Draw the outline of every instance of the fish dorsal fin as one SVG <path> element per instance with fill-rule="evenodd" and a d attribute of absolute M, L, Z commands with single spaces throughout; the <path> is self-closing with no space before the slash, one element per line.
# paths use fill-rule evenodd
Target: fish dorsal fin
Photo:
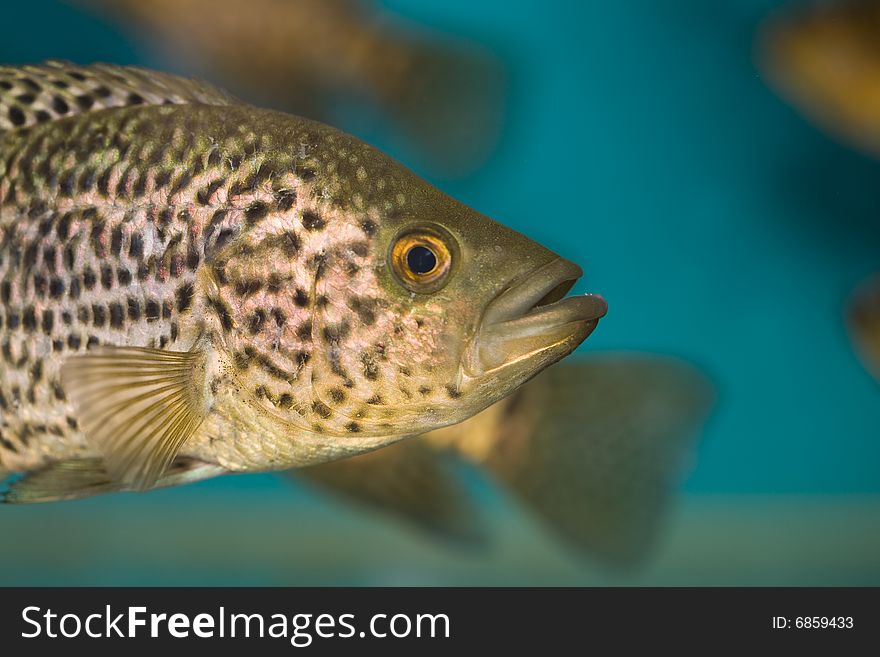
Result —
<path fill-rule="evenodd" d="M 206 415 L 205 380 L 206 359 L 202 351 L 176 352 L 145 348 L 121 347 L 101 347 L 81 356 L 70 357 L 63 365 L 61 372 L 63 386 L 76 409 L 77 416 L 87 438 L 103 454 L 107 471 L 114 479 L 135 490 L 143 490 L 153 487 L 169 466 L 186 440 L 194 433 Z"/>
<path fill-rule="evenodd" d="M 21 66 L 0 66 L 0 134 L 21 127 L 59 119 L 90 111 L 136 105 L 192 104 L 213 105 L 228 105 L 241 103 L 229 93 L 202 81 L 136 67 L 125 67 L 106 64 L 78 65 L 61 61 L 48 61 L 42 64 Z"/>

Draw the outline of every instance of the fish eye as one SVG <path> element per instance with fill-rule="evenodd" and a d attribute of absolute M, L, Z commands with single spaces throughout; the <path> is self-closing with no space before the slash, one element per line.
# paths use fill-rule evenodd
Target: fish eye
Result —
<path fill-rule="evenodd" d="M 441 288 L 445 282 L 452 265 L 452 254 L 446 240 L 438 233 L 425 229 L 421 229 L 400 235 L 392 245 L 390 257 L 392 269 L 400 282 L 409 290 L 419 293 L 433 292 Z"/>

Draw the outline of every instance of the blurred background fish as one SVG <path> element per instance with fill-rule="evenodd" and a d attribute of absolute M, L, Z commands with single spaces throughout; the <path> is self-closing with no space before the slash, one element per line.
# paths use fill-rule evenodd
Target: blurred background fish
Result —
<path fill-rule="evenodd" d="M 875 275 L 857 288 L 850 302 L 848 310 L 848 319 L 849 327 L 856 349 L 868 370 L 880 380 L 880 275 Z"/>
<path fill-rule="evenodd" d="M 810 2 L 778 12 L 763 25 L 758 37 L 758 57 L 762 67 L 775 89 L 821 128 L 849 144 L 872 154 L 880 155 L 880 3 L 875 0 L 838 0 L 829 2 Z"/>
<path fill-rule="evenodd" d="M 453 36 L 437 34 L 405 20 L 367 0 L 251 0 L 244 5 L 240 0 L 69 0 L 73 3 L 117 21 L 137 43 L 158 53 L 168 66 L 206 76 L 258 104 L 267 104 L 304 116 L 338 125 L 343 113 L 360 115 L 362 121 L 382 121 L 376 110 L 388 112 L 394 125 L 408 136 L 417 148 L 424 166 L 446 175 L 461 175 L 483 162 L 496 143 L 503 113 L 504 71 L 499 58 L 488 49 Z"/>
<path fill-rule="evenodd" d="M 875 158 L 880 157 L 880 3 L 876 0 L 839 0 L 830 2 L 816 2 L 779 12 L 767 20 L 759 32 L 757 55 L 760 63 L 774 88 L 820 128 L 849 146 Z M 848 324 L 857 350 L 867 368 L 876 375 L 880 370 L 880 293 L 876 275 L 857 288 L 847 309 Z"/>

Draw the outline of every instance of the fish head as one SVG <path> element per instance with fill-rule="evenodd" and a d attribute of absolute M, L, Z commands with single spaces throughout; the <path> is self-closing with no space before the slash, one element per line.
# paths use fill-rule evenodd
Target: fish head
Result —
<path fill-rule="evenodd" d="M 564 296 L 582 273 L 581 268 L 522 235 L 457 202 L 374 149 L 337 133 L 330 148 L 327 138 L 307 140 L 314 148 L 304 148 L 311 173 L 309 187 L 299 185 L 295 202 L 259 221 L 222 259 L 224 283 L 218 287 L 231 316 L 224 343 L 242 388 L 266 411 L 309 431 L 355 440 L 418 434 L 464 420 L 505 396 L 546 367 L 572 352 L 592 331 L 606 311 L 605 301 L 597 295 Z"/>
<path fill-rule="evenodd" d="M 385 223 L 380 234 L 380 252 L 386 253 L 378 277 L 388 303 L 386 308 L 394 326 L 407 327 L 391 340 L 397 363 L 405 367 L 410 395 L 406 389 L 393 391 L 393 407 L 408 410 L 398 419 L 411 429 L 423 430 L 462 421 L 502 398 L 549 365 L 569 354 L 592 332 L 608 307 L 599 295 L 565 296 L 582 274 L 581 268 L 519 233 L 431 189 L 419 199 L 423 201 Z"/>

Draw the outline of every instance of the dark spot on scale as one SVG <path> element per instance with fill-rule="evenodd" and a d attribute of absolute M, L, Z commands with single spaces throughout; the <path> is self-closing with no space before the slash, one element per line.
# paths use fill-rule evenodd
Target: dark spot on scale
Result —
<path fill-rule="evenodd" d="M 262 287 L 262 282 L 258 279 L 239 280 L 235 285 L 235 293 L 242 298 L 247 298 L 257 293 Z"/>
<path fill-rule="evenodd" d="M 215 297 L 208 297 L 207 302 L 210 309 L 214 311 L 220 321 L 224 331 L 230 331 L 233 327 L 233 322 L 232 315 L 229 309 L 223 301 Z"/>
<path fill-rule="evenodd" d="M 88 323 L 90 318 L 89 311 L 89 307 L 85 305 L 79 305 L 77 311 L 77 320 L 82 324 Z"/>
<path fill-rule="evenodd" d="M 72 210 L 64 213 L 58 223 L 56 230 L 57 235 L 60 240 L 68 240 L 70 225 L 73 215 Z"/>
<path fill-rule="evenodd" d="M 278 406 L 285 409 L 289 409 L 293 407 L 294 403 L 293 397 L 289 394 L 285 393 L 279 396 L 277 402 Z"/>
<path fill-rule="evenodd" d="M 137 233 L 132 233 L 130 241 L 130 244 L 128 253 L 130 258 L 140 260 L 143 256 L 143 239 L 141 235 Z"/>
<path fill-rule="evenodd" d="M 296 192 L 291 189 L 281 189 L 276 191 L 275 192 L 274 197 L 276 209 L 283 212 L 291 209 L 296 200 Z"/>
<path fill-rule="evenodd" d="M 95 326 L 99 328 L 104 326 L 106 322 L 107 318 L 106 310 L 104 306 L 99 304 L 93 304 L 92 307 L 93 322 Z"/>
<path fill-rule="evenodd" d="M 425 396 L 431 393 L 433 389 L 428 386 L 423 385 L 418 388 L 418 392 L 423 396 Z"/>
<path fill-rule="evenodd" d="M 277 308 L 272 308 L 270 312 L 276 324 L 279 328 L 283 327 L 286 322 L 286 316 L 282 310 Z"/>
<path fill-rule="evenodd" d="M 311 210 L 304 210 L 302 214 L 302 223 L 303 227 L 310 231 L 315 231 L 322 230 L 326 225 L 326 221 L 321 218 L 317 213 Z"/>
<path fill-rule="evenodd" d="M 251 224 L 258 222 L 267 216 L 269 212 L 269 207 L 265 202 L 259 201 L 255 201 L 248 206 L 245 212 L 246 221 Z"/>
<path fill-rule="evenodd" d="M 42 326 L 43 332 L 47 335 L 51 335 L 54 325 L 54 311 L 51 309 L 44 309 L 42 316 Z"/>
<path fill-rule="evenodd" d="M 74 300 L 79 299 L 81 292 L 81 287 L 80 282 L 78 278 L 75 277 L 70 279 L 69 297 Z"/>
<path fill-rule="evenodd" d="M 383 402 L 382 398 L 378 395 L 374 395 L 367 399 L 366 402 L 367 404 L 372 405 L 383 405 L 384 402 Z"/>
<path fill-rule="evenodd" d="M 81 337 L 77 334 L 72 333 L 68 336 L 67 343 L 69 348 L 75 351 L 80 349 L 81 345 Z"/>
<path fill-rule="evenodd" d="M 110 326 L 115 329 L 121 329 L 124 324 L 124 311 L 122 305 L 119 303 L 113 303 L 109 305 L 110 321 Z"/>
<path fill-rule="evenodd" d="M 337 325 L 325 326 L 322 333 L 325 342 L 330 343 L 338 343 L 346 338 L 350 331 L 350 327 L 347 321 L 342 321 Z"/>
<path fill-rule="evenodd" d="M 452 384 L 446 384 L 445 388 L 448 395 L 451 399 L 457 399 L 461 397 L 461 392 L 458 387 Z"/>
<path fill-rule="evenodd" d="M 215 243 L 215 248 L 220 249 L 224 247 L 233 237 L 235 233 L 235 230 L 231 228 L 227 228 L 220 231 Z"/>
<path fill-rule="evenodd" d="M 332 409 L 321 401 L 315 401 L 312 405 L 312 410 L 323 419 L 329 419 L 332 415 Z"/>
<path fill-rule="evenodd" d="M 369 219 L 364 219 L 361 223 L 361 228 L 366 235 L 371 236 L 375 235 L 377 228 L 377 224 L 373 221 Z"/>
<path fill-rule="evenodd" d="M 303 341 L 312 341 L 312 323 L 309 319 L 298 326 L 296 330 L 296 334 L 299 339 Z"/>
<path fill-rule="evenodd" d="M 49 121 L 53 118 L 50 113 L 44 110 L 37 110 L 34 115 L 37 122 L 40 123 L 44 123 Z"/>
<path fill-rule="evenodd" d="M 187 250 L 186 257 L 186 265 L 189 270 L 195 271 L 198 267 L 201 261 L 201 257 L 197 249 L 192 245 L 190 245 Z"/>
<path fill-rule="evenodd" d="M 299 307 L 304 307 L 308 306 L 309 302 L 309 297 L 307 292 L 302 288 L 298 287 L 295 292 L 294 303 Z"/>
<path fill-rule="evenodd" d="M 136 93 L 133 92 L 128 95 L 127 101 L 129 105 L 137 105 L 142 104 L 145 102 L 143 97 Z"/>
<path fill-rule="evenodd" d="M 61 96 L 55 95 L 52 100 L 52 107 L 55 112 L 61 115 L 67 114 L 70 109 L 68 104 Z"/>
<path fill-rule="evenodd" d="M 25 329 L 32 332 L 36 330 L 37 322 L 36 317 L 35 310 L 33 306 L 27 306 L 24 310 L 22 324 Z"/>
<path fill-rule="evenodd" d="M 192 304 L 194 293 L 194 286 L 192 282 L 186 282 L 177 289 L 175 294 L 176 296 L 177 307 L 179 312 L 185 312 Z"/>
<path fill-rule="evenodd" d="M 93 347 L 100 345 L 99 339 L 95 336 L 90 335 L 87 340 L 86 347 L 87 349 L 91 349 Z"/>
<path fill-rule="evenodd" d="M 119 285 L 123 287 L 127 287 L 131 283 L 132 279 L 132 274 L 128 269 L 120 266 L 117 270 L 117 278 Z"/>
<path fill-rule="evenodd" d="M 32 268 L 36 265 L 38 250 L 38 243 L 33 243 L 28 245 L 24 252 L 23 260 L 23 264 L 26 269 Z"/>
<path fill-rule="evenodd" d="M 95 287 L 97 280 L 96 274 L 91 268 L 87 268 L 83 274 L 83 285 L 87 290 L 91 290 Z"/>
<path fill-rule="evenodd" d="M 86 94 L 82 94 L 77 96 L 76 96 L 75 100 L 77 104 L 81 109 L 86 111 L 90 109 L 94 104 L 94 99 L 90 96 Z"/>
<path fill-rule="evenodd" d="M 47 292 L 48 286 L 48 282 L 45 276 L 41 274 L 35 274 L 33 279 L 34 281 L 34 294 L 39 298 L 45 298 Z"/>
<path fill-rule="evenodd" d="M 277 294 L 281 289 L 282 284 L 282 280 L 280 276 L 276 273 L 271 273 L 267 280 L 267 288 L 269 292 L 273 294 Z"/>
<path fill-rule="evenodd" d="M 113 271 L 111 267 L 106 265 L 101 268 L 101 283 L 103 288 L 107 290 L 111 289 L 113 286 Z"/>
<path fill-rule="evenodd" d="M 127 306 L 128 318 L 132 321 L 139 321 L 141 317 L 141 309 L 140 302 L 136 298 L 132 297 L 127 297 Z"/>
<path fill-rule="evenodd" d="M 164 188 L 169 184 L 171 177 L 170 171 L 163 169 L 156 173 L 154 180 L 156 188 Z"/>
<path fill-rule="evenodd" d="M 346 397 L 345 392 L 338 388 L 332 388 L 328 390 L 328 395 L 331 401 L 335 404 L 339 404 L 345 401 Z"/>
<path fill-rule="evenodd" d="M 56 277 L 49 281 L 49 296 L 55 299 L 60 299 L 64 294 L 64 283 L 61 279 Z"/>
<path fill-rule="evenodd" d="M 248 329 L 251 334 L 254 335 L 260 332 L 265 324 L 266 317 L 265 313 L 262 309 L 258 309 L 248 318 Z"/>
<path fill-rule="evenodd" d="M 361 361 L 365 378 L 369 380 L 377 380 L 379 377 L 379 368 L 372 354 L 365 352 L 361 354 Z"/>
<path fill-rule="evenodd" d="M 160 307 L 159 302 L 155 299 L 148 299 L 145 304 L 144 314 L 147 321 L 151 323 L 160 319 Z"/>
<path fill-rule="evenodd" d="M 357 433 L 361 431 L 360 425 L 356 422 L 351 422 L 345 425 L 345 429 L 350 433 Z"/>
<path fill-rule="evenodd" d="M 13 125 L 18 126 L 24 125 L 26 118 L 22 110 L 16 106 L 11 106 L 8 111 L 9 119 Z"/>

